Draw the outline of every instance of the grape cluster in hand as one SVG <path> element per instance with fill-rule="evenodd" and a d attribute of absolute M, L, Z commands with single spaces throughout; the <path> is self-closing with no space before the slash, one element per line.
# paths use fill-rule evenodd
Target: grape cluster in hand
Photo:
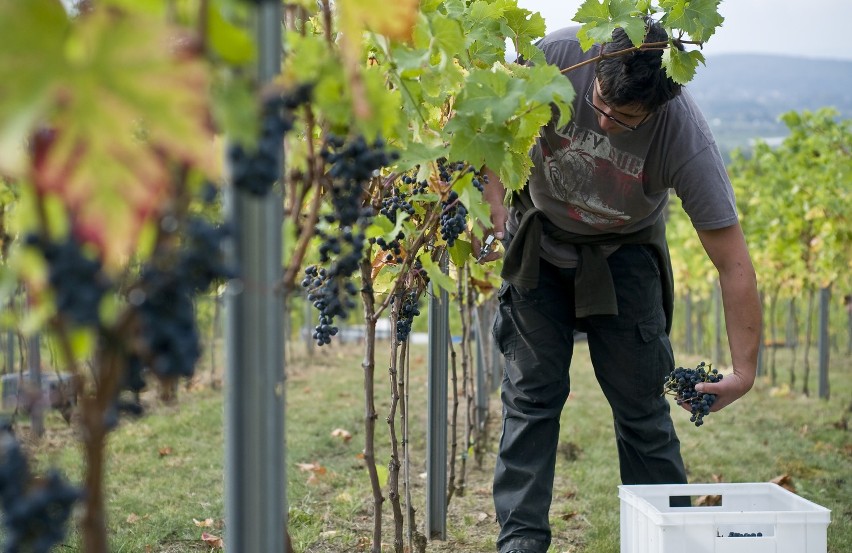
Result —
<path fill-rule="evenodd" d="M 5 534 L 4 552 L 30 551 L 37 553 L 47 553 L 66 538 L 66 529 L 74 504 L 82 498 L 82 491 L 68 483 L 63 476 L 53 469 L 42 478 L 34 478 L 29 469 L 27 460 L 18 441 L 9 433 L 5 431 L 0 434 L 0 504 L 3 510 L 3 522 Z"/>
<path fill-rule="evenodd" d="M 695 385 L 702 382 L 714 383 L 722 380 L 723 375 L 709 365 L 702 361 L 694 368 L 677 367 L 665 378 L 664 391 L 675 396 L 677 405 L 681 405 L 685 403 L 689 405 L 692 413 L 690 420 L 698 427 L 704 424 L 703 418 L 710 413 L 710 409 L 717 397 L 713 394 L 695 391 Z"/>

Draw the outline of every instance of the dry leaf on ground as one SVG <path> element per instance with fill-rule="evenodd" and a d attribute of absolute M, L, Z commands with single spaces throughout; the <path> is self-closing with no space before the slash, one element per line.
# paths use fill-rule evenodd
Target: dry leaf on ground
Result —
<path fill-rule="evenodd" d="M 797 493 L 791 476 L 787 474 L 784 474 L 770 480 L 770 482 L 778 485 L 784 488 L 793 493 Z"/>
<path fill-rule="evenodd" d="M 332 431 L 331 436 L 337 438 L 339 438 L 345 442 L 349 442 L 352 438 L 352 434 L 348 431 L 341 428 L 337 428 Z"/>
<path fill-rule="evenodd" d="M 203 520 L 199 520 L 194 518 L 192 519 L 195 525 L 199 527 L 210 527 L 214 526 L 215 522 L 213 518 L 207 518 Z"/>
<path fill-rule="evenodd" d="M 221 537 L 205 532 L 201 536 L 201 540 L 210 547 L 224 549 L 224 541 Z"/>

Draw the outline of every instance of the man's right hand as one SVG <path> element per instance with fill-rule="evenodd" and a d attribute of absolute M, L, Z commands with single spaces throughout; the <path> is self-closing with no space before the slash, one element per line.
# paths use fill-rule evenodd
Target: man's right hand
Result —
<path fill-rule="evenodd" d="M 483 197 L 489 205 L 491 213 L 491 228 L 484 230 L 483 239 L 487 241 L 489 236 L 495 237 L 489 247 L 489 251 L 484 255 L 480 255 L 482 251 L 482 241 L 475 236 L 472 239 L 473 254 L 480 263 L 490 262 L 502 257 L 502 249 L 498 244 L 505 236 L 505 229 L 508 216 L 508 211 L 503 202 L 505 195 L 505 188 L 498 175 L 486 167 L 482 172 L 488 177 L 484 188 Z"/>

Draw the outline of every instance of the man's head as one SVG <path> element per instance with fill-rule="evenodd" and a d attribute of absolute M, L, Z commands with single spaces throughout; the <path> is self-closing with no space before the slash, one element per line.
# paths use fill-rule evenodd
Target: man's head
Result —
<path fill-rule="evenodd" d="M 598 62 L 595 70 L 594 97 L 610 108 L 632 114 L 650 114 L 655 112 L 662 106 L 681 92 L 681 86 L 669 78 L 662 66 L 662 48 L 641 50 L 604 59 Z M 604 45 L 602 53 L 609 54 L 632 48 L 633 44 L 623 29 L 617 28 L 613 34 L 613 41 Z M 666 42 L 669 36 L 658 22 L 647 19 L 645 44 Z"/>

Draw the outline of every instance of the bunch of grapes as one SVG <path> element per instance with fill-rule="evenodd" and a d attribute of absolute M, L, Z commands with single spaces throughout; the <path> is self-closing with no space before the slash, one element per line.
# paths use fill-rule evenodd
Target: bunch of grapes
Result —
<path fill-rule="evenodd" d="M 24 550 L 42 553 L 46 553 L 65 539 L 67 526 L 74 504 L 82 498 L 82 490 L 69 484 L 61 474 L 54 470 L 49 471 L 43 478 L 34 478 L 29 469 L 27 460 L 17 440 L 9 433 L 4 431 L 0 436 L 0 504 L 4 510 L 3 522 L 6 534 L 4 551 L 15 552 Z"/>
<path fill-rule="evenodd" d="M 394 262 L 399 263 L 403 263 L 401 242 L 405 237 L 405 233 L 401 230 L 393 240 L 388 241 L 381 237 L 370 239 L 371 243 L 375 243 L 383 250 L 387 252 L 384 260 L 386 263 L 390 263 Z"/>
<path fill-rule="evenodd" d="M 425 180 L 421 181 L 416 181 L 416 178 L 410 174 L 404 174 L 401 178 L 402 183 L 408 186 L 412 186 L 410 196 L 415 196 L 419 194 L 424 194 L 428 191 L 429 187 L 428 181 Z M 413 170 L 415 175 L 419 170 L 419 164 Z"/>
<path fill-rule="evenodd" d="M 697 427 L 703 425 L 703 418 L 710 413 L 710 409 L 717 397 L 713 394 L 695 391 L 695 385 L 702 382 L 714 383 L 722 380 L 723 375 L 709 365 L 702 361 L 694 368 L 677 367 L 665 378 L 664 391 L 675 396 L 677 405 L 689 404 L 692 414 L 690 420 Z"/>
<path fill-rule="evenodd" d="M 340 286 L 340 279 L 332 278 L 329 272 L 325 269 L 313 265 L 305 268 L 305 276 L 301 283 L 308 291 L 308 299 L 320 313 L 319 324 L 315 326 L 313 338 L 319 346 L 329 344 L 333 336 L 337 334 L 339 329 L 334 324 L 334 318 L 340 316 L 344 317 L 356 306 L 353 297 L 358 291 L 350 280 L 345 283 L 341 291 Z"/>
<path fill-rule="evenodd" d="M 398 158 L 398 153 L 387 151 L 385 142 L 380 138 L 370 144 L 360 135 L 347 142 L 341 137 L 330 135 L 320 155 L 330 166 L 327 174 L 332 178 L 332 186 L 329 192 L 333 211 L 324 217 L 327 229 L 318 229 L 316 235 L 323 241 L 319 248 L 320 263 L 329 267 L 323 268 L 313 266 L 306 268 L 302 286 L 307 289 L 309 301 L 320 311 L 320 320 L 315 329 L 314 338 L 319 346 L 328 344 L 337 332 L 334 322 L 335 318 L 346 318 L 356 304 L 354 298 L 359 289 L 350 281 L 359 268 L 367 241 L 365 231 L 372 221 L 374 213 L 371 207 L 364 207 L 368 184 L 381 168 L 389 165 Z"/>
<path fill-rule="evenodd" d="M 396 335 L 398 342 L 403 342 L 408 339 L 412 326 L 414 317 L 418 316 L 420 313 L 418 302 L 418 296 L 416 291 L 411 291 L 402 295 L 402 303 L 399 309 L 396 325 Z M 391 298 L 392 303 L 396 300 L 397 296 Z"/>
<path fill-rule="evenodd" d="M 408 195 L 395 187 L 392 194 L 382 200 L 382 207 L 379 212 L 395 224 L 400 211 L 410 216 L 415 214 L 415 210 L 412 204 L 407 200 Z M 402 254 L 402 247 L 401 243 L 405 238 L 405 233 L 400 230 L 393 239 L 387 240 L 383 237 L 371 238 L 369 243 L 374 243 L 387 253 L 384 260 L 387 264 L 393 262 L 400 263 L 403 261 Z M 413 178 L 407 177 L 413 182 Z"/>
<path fill-rule="evenodd" d="M 223 242 L 230 234 L 226 227 L 217 226 L 200 218 L 192 218 L 187 221 L 184 239 L 172 263 L 161 265 L 153 261 L 143 267 L 138 285 L 131 291 L 128 297 L 139 319 L 140 331 L 139 341 L 141 345 L 139 356 L 142 362 L 159 378 L 190 377 L 194 374 L 195 365 L 201 354 L 200 338 L 194 308 L 194 299 L 197 294 L 205 292 L 212 284 L 235 276 L 236 271 L 224 262 Z M 139 387 L 138 374 L 130 376 L 134 387 Z M 135 370 L 140 365 L 131 358 L 130 367 Z"/>
<path fill-rule="evenodd" d="M 379 212 L 388 218 L 393 223 L 397 223 L 397 214 L 402 211 L 410 216 L 414 214 L 415 210 L 411 203 L 407 201 L 407 195 L 395 187 L 392 195 L 385 197 L 382 201 L 382 207 Z"/>
<path fill-rule="evenodd" d="M 194 373 L 195 365 L 201 354 L 200 337 L 195 318 L 192 287 L 175 273 L 167 268 L 149 266 L 143 269 L 140 280 L 140 286 L 134 292 L 131 298 L 138 316 L 140 326 L 141 356 L 147 365 L 155 375 L 161 378 L 183 377 L 190 378 Z"/>
<path fill-rule="evenodd" d="M 192 291 L 200 293 L 209 289 L 214 283 L 236 276 L 236 270 L 225 262 L 224 254 L 222 249 L 224 242 L 232 236 L 230 226 L 212 223 L 199 217 L 192 217 L 187 220 L 183 234 L 183 242 L 175 271 L 184 278 Z"/>
<path fill-rule="evenodd" d="M 54 294 L 57 311 L 63 318 L 76 324 L 96 326 L 99 322 L 99 309 L 101 301 L 111 285 L 102 268 L 101 260 L 86 254 L 83 247 L 74 236 L 70 235 L 62 242 L 53 242 L 36 235 L 29 235 L 26 240 L 27 244 L 39 250 L 48 264 L 48 279 Z"/>
<path fill-rule="evenodd" d="M 457 193 L 453 190 L 449 194 L 446 200 L 441 201 L 442 212 L 440 217 L 441 235 L 450 247 L 454 244 L 455 240 L 466 230 L 467 226 L 466 220 L 468 212 L 466 208 L 460 201 Z"/>
<path fill-rule="evenodd" d="M 257 197 L 264 197 L 278 179 L 282 163 L 283 136 L 293 128 L 294 115 L 293 111 L 310 100 L 313 88 L 313 84 L 301 84 L 279 96 L 266 100 L 263 106 L 260 133 L 255 150 L 250 150 L 238 143 L 230 143 L 227 153 L 233 186 Z"/>
<path fill-rule="evenodd" d="M 443 182 L 450 183 L 454 182 L 453 175 L 457 173 L 462 174 L 469 173 L 473 173 L 472 182 L 473 186 L 482 193 L 484 190 L 484 184 L 488 184 L 488 176 L 480 171 L 463 161 L 447 162 L 445 158 L 437 160 L 440 178 Z"/>

